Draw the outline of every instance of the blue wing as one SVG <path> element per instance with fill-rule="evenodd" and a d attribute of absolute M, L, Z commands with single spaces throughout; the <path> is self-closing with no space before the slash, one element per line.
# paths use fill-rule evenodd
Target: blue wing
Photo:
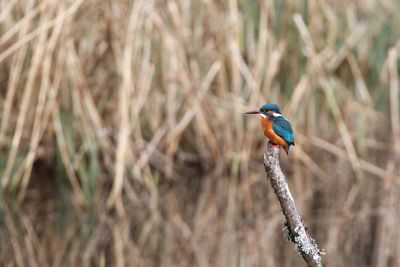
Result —
<path fill-rule="evenodd" d="M 290 123 L 285 117 L 281 116 L 280 117 L 276 117 L 274 120 L 273 129 L 276 134 L 281 137 L 290 145 L 294 145 L 294 141 L 295 139 L 293 131 Z"/>

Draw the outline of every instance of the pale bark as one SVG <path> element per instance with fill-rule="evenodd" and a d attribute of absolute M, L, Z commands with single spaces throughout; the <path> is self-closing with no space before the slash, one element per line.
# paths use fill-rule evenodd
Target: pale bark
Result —
<path fill-rule="evenodd" d="M 297 250 L 307 264 L 308 266 L 317 267 L 322 267 L 321 256 L 323 253 L 318 247 L 315 241 L 311 238 L 306 230 L 303 222 L 296 208 L 294 200 L 290 192 L 284 175 L 281 170 L 279 158 L 280 152 L 280 147 L 273 147 L 271 143 L 268 141 L 267 149 L 264 155 L 264 164 L 267 175 L 280 203 L 283 214 L 286 220 L 284 227 L 284 234 L 287 239 L 295 243 Z"/>

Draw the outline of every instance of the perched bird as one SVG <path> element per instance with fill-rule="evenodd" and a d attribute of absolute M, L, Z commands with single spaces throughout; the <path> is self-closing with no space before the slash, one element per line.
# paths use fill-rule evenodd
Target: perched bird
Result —
<path fill-rule="evenodd" d="M 281 146 L 285 151 L 288 156 L 290 146 L 295 145 L 294 141 L 295 137 L 290 123 L 286 117 L 281 114 L 280 108 L 278 104 L 268 103 L 262 106 L 259 110 L 255 111 L 246 112 L 245 114 L 257 114 L 261 115 L 262 119 L 262 125 L 264 134 L 273 144 L 277 146 Z"/>

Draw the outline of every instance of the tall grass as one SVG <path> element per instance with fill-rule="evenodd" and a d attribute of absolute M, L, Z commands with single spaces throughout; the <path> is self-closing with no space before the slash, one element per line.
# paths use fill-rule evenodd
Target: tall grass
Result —
<path fill-rule="evenodd" d="M 282 216 L 277 202 L 266 182 L 261 159 L 266 141 L 261 132 L 258 118 L 244 118 L 242 112 L 255 108 L 266 102 L 277 102 L 294 125 L 297 145 L 289 157 L 282 156 L 285 172 L 309 230 L 327 254 L 324 258 L 326 266 L 400 266 L 400 239 L 397 223 L 400 213 L 398 204 L 400 179 L 399 63 L 400 43 L 400 6 L 397 0 L 338 1 L 253 1 L 249 0 L 203 1 L 178 0 L 92 1 L 75 0 L 61 1 L 0 1 L 0 159 L 1 189 L 0 266 L 301 266 L 301 259 L 281 236 Z"/>

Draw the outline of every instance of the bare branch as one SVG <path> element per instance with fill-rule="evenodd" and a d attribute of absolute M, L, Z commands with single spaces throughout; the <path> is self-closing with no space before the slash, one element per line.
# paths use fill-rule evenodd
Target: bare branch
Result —
<path fill-rule="evenodd" d="M 317 267 L 322 267 L 321 258 L 322 251 L 318 247 L 315 241 L 310 237 L 296 208 L 295 203 L 288 187 L 285 177 L 280 168 L 279 154 L 280 150 L 278 147 L 273 147 L 269 141 L 268 143 L 266 153 L 264 153 L 264 164 L 267 175 L 270 178 L 271 184 L 277 196 L 281 206 L 281 208 L 286 220 L 283 230 L 285 237 L 289 240 L 295 243 L 297 251 L 301 254 L 308 266 Z"/>

